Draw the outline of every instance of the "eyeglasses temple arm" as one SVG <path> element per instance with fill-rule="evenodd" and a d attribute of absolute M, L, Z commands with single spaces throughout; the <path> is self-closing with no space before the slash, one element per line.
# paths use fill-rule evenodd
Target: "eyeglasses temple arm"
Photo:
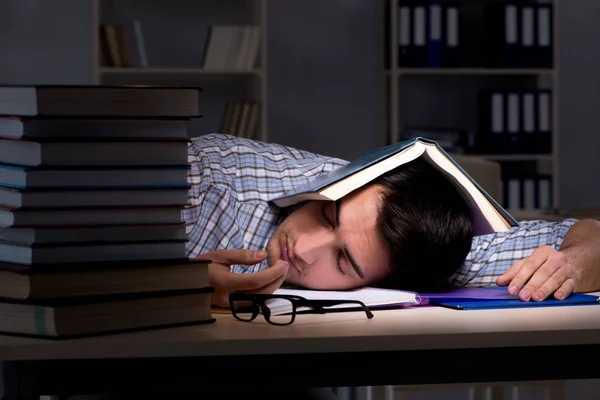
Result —
<path fill-rule="evenodd" d="M 314 308 L 318 308 L 343 304 L 358 304 L 362 307 L 366 314 L 369 319 L 373 318 L 373 315 L 369 308 L 362 302 L 357 300 L 310 300 L 306 305 Z"/>

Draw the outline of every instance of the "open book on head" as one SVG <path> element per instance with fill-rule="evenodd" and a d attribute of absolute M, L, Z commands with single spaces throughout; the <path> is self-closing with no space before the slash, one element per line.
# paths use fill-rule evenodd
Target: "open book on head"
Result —
<path fill-rule="evenodd" d="M 309 300 L 357 300 L 363 302 L 367 307 L 375 309 L 380 308 L 400 308 L 420 305 L 428 303 L 428 299 L 415 292 L 371 287 L 366 287 L 352 290 L 338 291 L 328 291 L 314 290 L 292 287 L 283 287 L 272 293 L 275 295 L 291 295 L 300 296 Z M 275 298 L 266 301 L 272 315 L 281 315 L 292 311 L 291 303 L 285 299 Z M 356 304 L 349 303 L 326 307 L 329 309 L 359 309 Z M 312 310 L 307 307 L 302 307 L 295 310 L 298 312 Z"/>
<path fill-rule="evenodd" d="M 471 207 L 473 218 L 473 230 L 475 236 L 497 232 L 508 231 L 511 227 L 518 226 L 518 222 L 505 210 L 451 157 L 434 140 L 418 137 L 373 150 L 344 166 L 335 170 L 289 192 L 285 195 L 272 200 L 278 207 L 286 207 L 307 200 L 320 200 L 335 201 L 397 167 L 421 157 L 442 172 L 461 192 Z"/>

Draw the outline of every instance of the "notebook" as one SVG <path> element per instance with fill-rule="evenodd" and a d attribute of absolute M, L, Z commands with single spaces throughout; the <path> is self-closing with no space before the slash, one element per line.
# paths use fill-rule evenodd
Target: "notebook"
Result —
<path fill-rule="evenodd" d="M 358 300 L 362 302 L 371 309 L 396 308 L 400 308 L 428 304 L 428 299 L 415 292 L 398 290 L 367 287 L 352 290 L 340 291 L 329 291 L 311 290 L 294 287 L 284 287 L 275 291 L 274 294 L 300 296 L 310 300 Z M 272 315 L 279 315 L 291 312 L 292 308 L 290 302 L 285 299 L 269 299 L 267 302 Z M 328 307 L 327 309 L 359 310 L 362 308 L 354 304 L 342 304 Z M 295 311 L 300 312 L 311 311 L 310 307 L 300 307 Z"/>

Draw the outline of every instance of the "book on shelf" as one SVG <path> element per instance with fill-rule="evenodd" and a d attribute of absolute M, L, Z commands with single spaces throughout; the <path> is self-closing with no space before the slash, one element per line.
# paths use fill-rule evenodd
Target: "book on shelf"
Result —
<path fill-rule="evenodd" d="M 512 213 L 521 211 L 532 212 L 550 212 L 553 206 L 552 195 L 553 178 L 551 174 L 543 174 L 538 172 L 530 173 L 520 171 L 516 173 L 509 170 L 504 172 L 501 187 L 502 191 L 502 205 Z"/>
<path fill-rule="evenodd" d="M 142 28 L 141 20 L 134 20 L 129 22 L 121 24 L 101 24 L 99 27 L 100 45 L 106 64 L 113 67 L 129 67 L 144 68 L 149 66 L 148 58 Z"/>
<path fill-rule="evenodd" d="M 42 300 L 5 300 L 0 303 L 0 332 L 11 334 L 52 339 L 59 339 L 153 329 L 158 328 L 214 322 L 210 306 L 210 295 L 215 290 L 211 287 L 198 289 L 156 292 L 130 293 L 72 298 L 58 298 Z"/>
<path fill-rule="evenodd" d="M 463 35 L 462 29 L 460 3 L 455 1 L 449 2 L 435 2 L 412 0 L 400 0 L 398 4 L 397 17 L 397 58 L 396 62 L 399 67 L 430 68 L 459 67 L 461 60 L 461 39 Z M 395 33 L 388 32 L 388 36 Z"/>
<path fill-rule="evenodd" d="M 176 258 L 176 259 L 138 260 L 122 260 L 98 262 L 77 262 L 24 265 L 8 263 L 0 263 L 0 298 L 20 300 L 39 300 L 57 298 L 70 298 L 131 293 L 158 292 L 176 290 L 183 290 L 203 288 L 209 286 L 208 265 L 210 260 L 197 259 L 193 260 Z"/>
<path fill-rule="evenodd" d="M 205 45 L 205 50 L 203 60 L 203 68 L 210 70 L 251 70 L 255 66 L 260 47 L 260 27 L 241 25 L 237 26 L 229 25 L 210 26 Z"/>
<path fill-rule="evenodd" d="M 312 290 L 295 287 L 283 287 L 276 290 L 273 295 L 300 296 L 308 300 L 344 300 L 361 301 L 368 307 L 372 309 L 409 307 L 427 304 L 428 299 L 415 292 L 393 289 L 387 289 L 372 287 L 365 287 L 351 290 L 337 291 Z M 266 301 L 272 315 L 279 315 L 292 312 L 292 306 L 290 301 L 280 298 L 274 298 Z M 361 307 L 351 303 L 347 303 L 328 307 L 326 309 L 335 309 L 352 310 L 361 309 Z M 301 307 L 295 311 L 310 311 L 310 307 Z"/>
<path fill-rule="evenodd" d="M 553 90 L 541 88 L 532 89 L 513 87 L 497 88 L 489 87 L 478 91 L 477 113 L 478 117 L 478 134 L 476 143 L 477 151 L 492 154 L 548 154 L 552 152 L 552 102 Z"/>
<path fill-rule="evenodd" d="M 390 1 L 386 10 L 386 66 L 391 64 L 391 53 L 389 49 L 392 35 L 397 36 L 397 60 L 393 60 L 400 68 L 454 68 L 458 67 L 489 68 L 552 68 L 554 48 L 553 16 L 554 12 L 552 2 L 518 1 L 474 1 L 470 2 L 456 1 L 400 0 L 398 2 Z M 396 32 L 391 32 L 391 6 L 397 6 Z"/>
<path fill-rule="evenodd" d="M 226 103 L 225 109 L 220 130 L 220 133 L 227 134 L 250 139 L 257 139 L 257 130 L 260 113 L 260 103 L 256 101 L 231 101 Z"/>
<path fill-rule="evenodd" d="M 483 29 L 482 36 L 486 42 L 482 44 L 481 49 L 486 61 L 486 66 L 510 68 L 553 68 L 553 17 L 554 9 L 552 2 L 533 2 L 501 1 L 488 4 L 484 7 L 482 22 Z"/>
<path fill-rule="evenodd" d="M 18 85 L 0 86 L 0 115 L 17 116 L 82 116 L 113 117 L 164 117 L 173 118 L 177 117 L 192 118 L 200 116 L 199 103 L 201 88 L 145 85 L 104 85 L 100 86 L 72 85 L 40 85 L 36 86 Z"/>
<path fill-rule="evenodd" d="M 512 226 L 517 226 L 518 222 L 491 196 L 476 182 L 471 178 L 457 162 L 434 141 L 426 138 L 418 137 L 369 151 L 357 159 L 325 175 L 319 177 L 306 184 L 292 190 L 284 195 L 272 200 L 278 207 L 286 207 L 307 200 L 315 200 L 336 201 L 351 192 L 367 184 L 376 178 L 402 165 L 410 162 L 421 157 L 442 173 L 452 183 L 458 188 L 471 207 L 472 212 L 474 236 L 509 230 Z"/>

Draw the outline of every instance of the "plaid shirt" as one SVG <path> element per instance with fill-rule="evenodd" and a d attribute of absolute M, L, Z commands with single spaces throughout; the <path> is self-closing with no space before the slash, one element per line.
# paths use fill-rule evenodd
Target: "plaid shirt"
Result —
<path fill-rule="evenodd" d="M 223 134 L 210 134 L 191 139 L 188 154 L 188 160 L 191 167 L 188 178 L 190 184 L 189 203 L 182 215 L 185 222 L 188 239 L 186 251 L 189 258 L 217 249 L 265 249 L 268 241 L 280 222 L 293 208 L 281 209 L 268 201 L 310 180 L 345 165 L 348 161 L 316 154 L 281 145 L 250 140 Z M 509 231 L 475 237 L 470 251 L 463 265 L 451 279 L 453 284 L 464 286 L 486 286 L 494 284 L 495 278 L 503 273 L 516 261 L 528 256 L 540 245 L 551 245 L 558 250 L 566 233 L 577 220 L 569 219 L 561 222 L 527 221 Z M 268 267 L 265 261 L 255 266 L 233 265 L 230 271 L 238 273 L 253 273 Z"/>

